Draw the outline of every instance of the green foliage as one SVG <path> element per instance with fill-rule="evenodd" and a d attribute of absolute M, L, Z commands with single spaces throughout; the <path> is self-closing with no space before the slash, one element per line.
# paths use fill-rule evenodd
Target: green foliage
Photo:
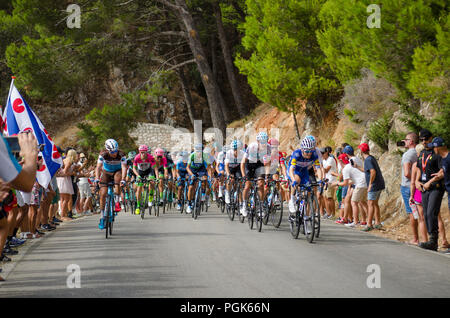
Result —
<path fill-rule="evenodd" d="M 435 23 L 445 10 L 445 2 L 438 0 L 393 0 L 376 2 L 381 8 L 381 18 L 380 28 L 368 28 L 366 23 L 370 14 L 367 10 L 368 5 L 372 4 L 373 0 L 328 0 L 320 12 L 320 21 L 325 25 L 324 29 L 317 32 L 320 46 L 325 53 L 327 62 L 336 74 L 340 81 L 344 83 L 353 78 L 357 77 L 361 68 L 366 67 L 393 83 L 403 93 L 407 93 L 406 89 L 407 73 L 413 69 L 412 56 L 416 48 L 435 39 Z"/>
<path fill-rule="evenodd" d="M 432 132 L 434 136 L 440 136 L 445 140 L 447 144 L 450 143 L 450 103 L 448 103 L 442 107 L 438 113 L 433 118 L 429 119 L 418 113 L 419 108 L 402 101 L 397 101 L 400 107 L 402 114 L 401 120 L 413 131 L 419 132 L 421 129 L 425 128 Z"/>
<path fill-rule="evenodd" d="M 356 123 L 360 123 L 361 121 L 354 116 L 357 114 L 356 110 L 348 109 L 345 108 L 344 111 L 344 113 L 348 118 L 351 122 Z"/>
<path fill-rule="evenodd" d="M 413 60 L 414 70 L 411 71 L 408 85 L 408 89 L 412 92 L 415 97 L 432 103 L 436 110 L 441 106 L 450 103 L 450 15 L 446 15 L 444 27 L 436 23 L 436 34 L 437 44 L 436 46 L 431 43 L 427 43 L 422 47 L 417 48 L 413 56 Z"/>
<path fill-rule="evenodd" d="M 350 145 L 355 149 L 358 146 L 360 139 L 359 135 L 352 129 L 351 128 L 347 128 L 344 132 L 344 142 Z"/>
<path fill-rule="evenodd" d="M 76 126 L 80 129 L 78 136 L 80 139 L 80 145 L 90 151 L 98 151 L 103 148 L 106 140 L 111 138 L 116 140 L 119 144 L 120 149 L 126 152 L 136 149 L 136 145 L 134 139 L 129 135 L 129 131 L 137 126 L 137 121 L 142 115 L 143 106 L 142 101 L 138 94 L 122 94 L 123 103 L 114 105 L 106 105 L 102 108 L 94 108 L 86 117 L 87 122 L 81 123 Z"/>
<path fill-rule="evenodd" d="M 384 150 L 388 150 L 389 140 L 389 132 L 391 128 L 391 118 L 393 114 L 387 113 L 377 120 L 370 125 L 368 131 L 368 138 L 375 143 Z"/>
<path fill-rule="evenodd" d="M 320 101 L 320 107 L 332 103 L 327 97 L 335 92 L 339 87 L 325 61 L 325 57 L 318 45 L 315 32 L 320 26 L 317 16 L 323 1 L 274 0 L 247 0 L 247 19 L 242 28 L 245 34 L 242 40 L 242 46 L 252 54 L 248 59 L 238 54 L 235 63 L 242 73 L 246 75 L 254 94 L 263 101 L 275 106 L 283 111 L 295 111 L 297 99 L 306 100 L 314 109 Z"/>

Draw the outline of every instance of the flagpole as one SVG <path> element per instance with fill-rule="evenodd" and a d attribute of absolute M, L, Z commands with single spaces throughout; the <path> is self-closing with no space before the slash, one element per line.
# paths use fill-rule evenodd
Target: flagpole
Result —
<path fill-rule="evenodd" d="M 12 80 L 11 83 L 10 88 L 7 99 L 5 106 L 5 112 L 8 104 L 8 100 L 10 99 L 11 94 L 14 81 L 16 78 L 15 76 L 11 76 Z M 2 117 L 4 118 L 6 116 L 3 116 L 3 115 L 7 115 L 6 114 L 2 114 Z"/>

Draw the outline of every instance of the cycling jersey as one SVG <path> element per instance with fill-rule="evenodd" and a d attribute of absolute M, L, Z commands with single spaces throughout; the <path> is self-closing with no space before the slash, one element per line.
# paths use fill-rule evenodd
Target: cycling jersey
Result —
<path fill-rule="evenodd" d="M 149 154 L 147 154 L 145 159 L 142 159 L 141 155 L 139 153 L 134 159 L 133 163 L 136 170 L 141 171 L 146 171 L 150 169 L 156 164 L 155 160 L 153 156 Z"/>
<path fill-rule="evenodd" d="M 176 168 L 180 177 L 184 178 L 188 172 L 187 171 L 187 163 L 181 162 L 183 161 L 179 161 L 176 166 Z"/>
<path fill-rule="evenodd" d="M 271 150 L 269 145 L 261 145 L 257 143 L 259 142 L 255 142 L 250 144 L 247 148 L 245 152 L 245 158 L 251 163 L 255 163 L 260 162 L 264 163 L 271 155 Z"/>
<path fill-rule="evenodd" d="M 241 163 L 243 158 L 245 157 L 245 152 L 241 150 L 239 151 L 237 151 L 237 156 L 234 155 L 234 150 L 230 150 L 228 151 L 227 151 L 225 159 L 225 164 L 228 164 L 230 168 L 235 168 L 236 166 L 240 166 Z"/>
<path fill-rule="evenodd" d="M 206 169 L 208 165 L 207 161 L 208 157 L 208 155 L 204 153 L 203 152 L 201 157 L 194 152 L 190 155 L 188 162 L 188 167 L 189 165 L 190 169 L 195 170 Z"/>
<path fill-rule="evenodd" d="M 289 168 L 294 165 L 294 175 L 298 175 L 301 179 L 300 183 L 303 184 L 309 183 L 312 179 L 313 183 L 315 180 L 314 172 L 311 168 L 318 159 L 319 163 L 319 167 L 322 162 L 317 152 L 313 152 L 310 158 L 304 158 L 300 149 L 298 149 L 293 152 L 289 164 Z"/>
<path fill-rule="evenodd" d="M 216 161 L 217 165 L 218 163 L 218 168 L 220 172 L 224 171 L 225 169 L 225 164 L 226 152 L 222 151 L 218 154 Z"/>
<path fill-rule="evenodd" d="M 124 152 L 123 152 L 119 150 L 117 155 L 114 158 L 107 150 L 103 150 L 100 154 L 97 163 L 99 163 L 103 164 L 103 170 L 107 172 L 115 172 L 121 170 L 121 167 L 124 166 L 126 167 L 127 159 Z"/>

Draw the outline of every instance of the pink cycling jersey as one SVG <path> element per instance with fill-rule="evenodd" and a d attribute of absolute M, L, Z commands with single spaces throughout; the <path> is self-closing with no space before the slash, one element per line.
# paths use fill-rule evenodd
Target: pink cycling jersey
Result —
<path fill-rule="evenodd" d="M 149 169 L 155 165 L 156 164 L 155 160 L 153 156 L 149 154 L 147 154 L 147 158 L 144 160 L 143 161 L 140 154 L 138 154 L 134 159 L 133 163 L 136 168 L 141 171 L 145 171 Z"/>
<path fill-rule="evenodd" d="M 161 161 L 159 165 L 159 168 L 164 167 L 164 168 L 168 168 L 168 164 L 167 159 L 166 157 L 162 157 Z M 155 164 L 157 164 L 156 162 L 156 158 L 153 160 L 155 160 Z"/>

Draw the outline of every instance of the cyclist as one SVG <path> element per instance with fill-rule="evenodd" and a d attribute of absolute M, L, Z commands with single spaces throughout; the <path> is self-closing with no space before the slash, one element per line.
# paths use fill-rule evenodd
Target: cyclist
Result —
<path fill-rule="evenodd" d="M 176 209 L 181 211 L 181 199 L 184 194 L 183 195 L 184 186 L 183 186 L 186 181 L 186 177 L 188 173 L 187 168 L 187 164 L 189 155 L 186 151 L 182 151 L 177 158 L 177 160 L 176 165 L 174 171 L 175 173 L 175 177 L 177 181 L 178 194 L 177 197 L 177 205 Z"/>
<path fill-rule="evenodd" d="M 248 145 L 243 159 L 241 163 L 241 174 L 248 179 L 252 179 L 258 176 L 258 191 L 262 201 L 264 198 L 264 181 L 266 174 L 268 174 L 270 166 L 270 148 L 268 144 L 268 135 L 264 132 L 259 132 L 256 138 L 256 141 Z M 248 198 L 251 185 L 251 182 L 247 179 L 243 193 L 243 204 L 240 212 L 245 218 L 247 215 L 247 206 L 246 201 Z"/>
<path fill-rule="evenodd" d="M 188 160 L 187 170 L 191 178 L 189 185 L 188 194 L 188 206 L 186 212 L 191 214 L 192 210 L 193 200 L 195 189 L 194 177 L 201 178 L 203 180 L 207 180 L 207 174 L 211 177 L 211 173 L 208 169 L 208 155 L 203 152 L 203 144 L 196 144 L 194 147 L 194 152 L 192 152 Z M 206 199 L 204 194 L 202 192 L 202 196 L 201 200 L 203 201 Z M 209 189 L 206 190 L 208 196 L 209 194 Z"/>
<path fill-rule="evenodd" d="M 268 142 L 271 148 L 271 170 L 270 170 L 272 178 L 277 181 L 280 180 L 280 175 L 285 176 L 287 175 L 286 166 L 286 155 L 288 154 L 279 151 L 279 141 L 275 138 L 271 138 Z M 279 186 L 278 188 L 283 198 L 285 197 L 285 189 L 283 186 Z"/>
<path fill-rule="evenodd" d="M 168 174 L 169 178 L 168 187 L 173 194 L 175 195 L 176 193 L 176 188 L 174 183 L 173 180 L 175 180 L 176 176 L 175 175 L 175 164 L 172 158 L 172 156 L 170 152 L 163 149 L 165 152 L 165 157 L 167 158 L 168 168 Z M 173 199 L 172 196 L 168 196 L 168 201 L 171 202 L 172 202 Z"/>
<path fill-rule="evenodd" d="M 225 203 L 230 204 L 230 192 L 231 188 L 234 183 L 236 178 L 242 177 L 240 169 L 240 165 L 246 153 L 242 150 L 243 146 L 242 142 L 238 140 L 233 140 L 230 145 L 230 150 L 227 151 L 225 161 L 225 170 L 228 178 L 231 178 L 226 187 L 225 194 Z"/>
<path fill-rule="evenodd" d="M 136 176 L 133 171 L 133 162 L 136 155 L 136 152 L 134 151 L 130 151 L 127 156 L 127 170 L 126 181 L 127 185 L 125 186 L 126 194 L 126 199 L 128 199 L 129 187 L 133 182 L 132 186 L 134 187 L 134 190 L 136 190 L 134 182 L 136 178 Z"/>
<path fill-rule="evenodd" d="M 115 197 L 115 212 L 119 212 L 121 208 L 119 203 L 120 193 L 119 184 L 124 187 L 125 183 L 125 179 L 127 170 L 125 153 L 119 150 L 119 144 L 113 139 L 108 139 L 105 143 L 105 149 L 101 151 L 99 155 L 95 172 L 95 182 L 96 184 L 100 183 L 100 208 L 102 212 L 102 218 L 100 219 L 99 228 L 104 230 L 104 217 L 106 212 L 105 207 L 105 202 L 107 194 L 107 183 L 114 181 L 115 185 L 114 189 Z"/>
<path fill-rule="evenodd" d="M 295 150 L 292 155 L 289 164 L 289 176 L 292 181 L 292 191 L 291 197 L 289 201 L 289 208 L 290 214 L 289 219 L 292 221 L 295 217 L 296 210 L 295 203 L 294 192 L 295 194 L 295 188 L 297 184 L 306 185 L 312 182 L 312 178 L 309 171 L 312 167 L 315 161 L 319 159 L 320 168 L 323 175 L 323 168 L 321 160 L 316 151 L 315 144 L 312 139 L 305 137 L 301 142 L 300 149 Z M 305 221 L 309 220 L 310 211 L 307 209 L 305 217 Z M 309 222 L 306 222 L 307 226 L 306 230 L 309 235 L 312 231 L 309 227 Z"/>
<path fill-rule="evenodd" d="M 136 193 L 137 206 L 136 207 L 135 214 L 140 215 L 140 209 L 141 205 L 144 201 L 142 197 L 143 187 L 144 185 L 142 181 L 151 175 L 153 166 L 155 165 L 155 160 L 149 152 L 149 147 L 146 145 L 141 145 L 139 148 L 139 154 L 135 156 L 133 163 L 133 173 L 137 176 L 136 181 L 137 186 Z"/>
<path fill-rule="evenodd" d="M 156 149 L 155 150 L 155 157 L 154 174 L 155 178 L 159 180 L 164 178 L 168 180 L 168 165 L 167 158 L 166 158 L 164 150 L 162 148 L 158 148 Z M 158 184 L 160 197 L 159 206 L 163 205 L 162 199 L 163 195 L 163 182 L 159 182 L 159 186 Z M 151 205 L 153 204 L 153 200 L 151 200 Z"/>
<path fill-rule="evenodd" d="M 225 160 L 228 146 L 223 146 L 222 151 L 221 151 L 217 154 L 216 163 L 216 169 L 219 187 L 218 196 L 218 198 L 222 198 L 223 196 L 224 181 L 225 167 Z"/>

